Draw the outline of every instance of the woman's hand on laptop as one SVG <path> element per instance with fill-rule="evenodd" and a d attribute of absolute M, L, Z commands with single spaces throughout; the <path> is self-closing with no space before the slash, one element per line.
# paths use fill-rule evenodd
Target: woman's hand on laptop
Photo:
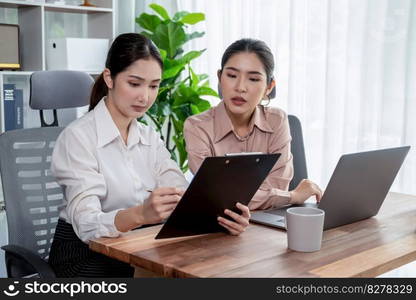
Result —
<path fill-rule="evenodd" d="M 250 212 L 248 207 L 240 203 L 236 203 L 236 207 L 241 210 L 242 214 L 241 215 L 227 209 L 223 212 L 227 215 L 231 217 L 234 221 L 232 221 L 222 217 L 218 217 L 218 223 L 222 226 L 228 230 L 231 235 L 238 235 L 245 231 L 246 227 L 249 225 L 249 221 L 250 217 L 251 217 Z"/>
<path fill-rule="evenodd" d="M 310 197 L 314 195 L 315 195 L 317 202 L 319 203 L 322 197 L 322 191 L 317 184 L 307 179 L 303 179 L 298 185 L 295 189 L 290 192 L 291 196 L 290 204 L 302 204 Z"/>

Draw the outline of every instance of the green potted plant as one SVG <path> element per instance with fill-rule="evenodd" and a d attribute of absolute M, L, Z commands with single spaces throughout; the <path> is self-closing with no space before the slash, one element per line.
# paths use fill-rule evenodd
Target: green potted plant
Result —
<path fill-rule="evenodd" d="M 140 32 L 152 40 L 160 50 L 164 65 L 164 70 L 157 100 L 149 110 L 146 115 L 150 121 L 161 135 L 174 161 L 175 159 L 184 173 L 188 168 L 183 131 L 184 120 L 189 116 L 203 112 L 211 107 L 209 102 L 203 96 L 218 96 L 217 92 L 209 87 L 208 75 L 204 74 L 195 74 L 190 64 L 192 60 L 197 58 L 206 50 L 191 51 L 184 53 L 183 45 L 192 39 L 202 37 L 205 32 L 188 32 L 188 27 L 204 20 L 206 16 L 202 13 L 191 13 L 184 11 L 178 12 L 171 18 L 164 7 L 151 3 L 150 7 L 156 14 L 143 13 L 135 20 L 144 31 Z"/>

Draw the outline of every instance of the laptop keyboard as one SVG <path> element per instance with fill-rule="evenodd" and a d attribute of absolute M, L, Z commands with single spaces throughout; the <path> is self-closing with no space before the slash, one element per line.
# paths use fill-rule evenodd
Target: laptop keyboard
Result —
<path fill-rule="evenodd" d="M 301 205 L 297 205 L 287 206 L 282 208 L 276 209 L 272 209 L 264 211 L 266 213 L 274 215 L 281 216 L 284 218 L 285 218 L 286 212 L 287 209 L 291 207 L 313 207 L 315 208 L 319 206 L 315 203 L 305 203 Z"/>
<path fill-rule="evenodd" d="M 316 203 L 305 203 L 304 205 L 300 205 L 286 206 L 281 208 L 275 209 L 265 210 L 257 212 L 256 211 L 252 212 L 251 216 L 251 220 L 258 223 L 274 227 L 281 228 L 285 228 L 286 218 L 286 210 L 291 207 L 295 206 L 299 206 L 316 207 Z"/>
<path fill-rule="evenodd" d="M 273 210 L 269 210 L 264 212 L 266 213 L 278 216 L 281 216 L 283 220 L 285 215 L 285 210 L 279 209 L 275 209 Z"/>

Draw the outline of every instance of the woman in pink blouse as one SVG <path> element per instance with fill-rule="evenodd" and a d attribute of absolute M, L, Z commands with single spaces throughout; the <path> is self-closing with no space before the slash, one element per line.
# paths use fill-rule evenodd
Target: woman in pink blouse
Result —
<path fill-rule="evenodd" d="M 315 183 L 305 179 L 293 190 L 289 192 L 288 187 L 293 175 L 293 165 L 290 147 L 291 139 L 287 115 L 284 111 L 274 107 L 267 107 L 260 104 L 262 100 L 269 100 L 275 96 L 275 87 L 276 83 L 273 77 L 274 65 L 274 58 L 268 46 L 260 40 L 248 39 L 242 39 L 235 42 L 228 47 L 222 57 L 221 68 L 218 72 L 220 95 L 223 101 L 217 106 L 201 114 L 189 117 L 185 122 L 184 131 L 189 166 L 194 175 L 206 156 L 221 156 L 227 153 L 248 152 L 281 153 L 281 156 L 249 204 L 251 210 L 282 206 L 288 204 L 300 204 L 314 194 L 318 203 L 323 193 Z"/>

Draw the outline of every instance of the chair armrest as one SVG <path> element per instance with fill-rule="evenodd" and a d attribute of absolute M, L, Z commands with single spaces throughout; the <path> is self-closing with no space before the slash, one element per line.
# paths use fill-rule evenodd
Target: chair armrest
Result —
<path fill-rule="evenodd" d="M 56 278 L 56 276 L 50 265 L 35 253 L 23 247 L 16 245 L 6 245 L 1 247 L 6 253 L 6 266 L 9 273 L 10 268 L 9 264 L 13 264 L 12 260 L 15 259 L 22 261 L 33 268 L 37 272 L 41 278 Z"/>

